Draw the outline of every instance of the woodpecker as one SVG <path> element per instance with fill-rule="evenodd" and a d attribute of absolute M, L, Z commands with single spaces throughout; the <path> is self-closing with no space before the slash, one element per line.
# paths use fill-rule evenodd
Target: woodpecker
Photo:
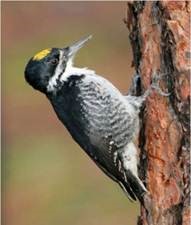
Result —
<path fill-rule="evenodd" d="M 151 88 L 146 91 L 144 95 L 138 97 L 130 95 L 124 96 L 120 92 L 110 81 L 97 74 L 92 70 L 85 68 L 78 68 L 73 65 L 73 61 L 74 57 L 78 51 L 92 36 L 88 36 L 70 46 L 63 48 L 50 48 L 41 51 L 31 58 L 25 68 L 25 79 L 31 86 L 46 95 L 53 107 L 58 118 L 65 126 L 73 138 L 104 173 L 105 173 L 113 180 L 118 183 L 123 190 L 131 200 L 142 200 L 147 190 L 143 183 L 140 179 L 137 171 L 138 159 L 138 155 L 134 140 L 138 133 L 139 129 L 139 114 L 141 106 L 150 92 Z"/>

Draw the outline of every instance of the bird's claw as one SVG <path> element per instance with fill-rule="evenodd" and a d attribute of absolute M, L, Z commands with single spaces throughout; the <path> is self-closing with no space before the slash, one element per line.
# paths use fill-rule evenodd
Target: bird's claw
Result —
<path fill-rule="evenodd" d="M 157 91 L 161 96 L 163 96 L 167 97 L 171 95 L 171 94 L 169 91 L 168 93 L 161 91 L 163 90 L 159 87 L 159 83 L 161 79 L 161 78 L 166 76 L 169 74 L 164 74 L 164 73 L 159 75 L 157 72 L 156 75 L 155 73 L 152 79 L 152 82 L 151 87 Z"/>
<path fill-rule="evenodd" d="M 163 96 L 167 97 L 171 95 L 171 93 L 169 92 L 167 93 L 162 91 L 161 88 L 157 85 L 158 86 L 152 85 L 152 88 L 156 90 L 161 96 Z"/>

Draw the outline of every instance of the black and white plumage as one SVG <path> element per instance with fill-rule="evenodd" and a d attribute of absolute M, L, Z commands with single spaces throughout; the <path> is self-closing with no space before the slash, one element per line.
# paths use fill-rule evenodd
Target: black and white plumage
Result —
<path fill-rule="evenodd" d="M 137 97 L 129 95 L 124 97 L 115 86 L 113 86 L 109 81 L 98 75 L 93 71 L 85 68 L 80 68 L 74 67 L 72 61 L 75 54 L 84 44 L 89 38 L 89 37 L 80 41 L 69 47 L 61 49 L 55 48 L 42 51 L 33 57 L 26 66 L 25 73 L 26 80 L 36 89 L 46 94 L 52 105 L 59 119 L 66 127 L 74 139 L 85 151 L 100 168 L 111 178 L 118 183 L 131 199 L 136 200 L 137 198 L 141 200 L 143 196 L 147 191 L 139 177 L 137 171 L 137 150 L 133 142 L 138 132 L 139 126 L 139 120 L 138 116 L 140 108 L 146 96 Z"/>

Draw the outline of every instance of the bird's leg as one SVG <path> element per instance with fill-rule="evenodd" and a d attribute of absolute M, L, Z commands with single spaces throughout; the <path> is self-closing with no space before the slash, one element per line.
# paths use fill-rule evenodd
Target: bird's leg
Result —
<path fill-rule="evenodd" d="M 167 74 L 160 74 L 159 76 L 159 73 L 157 74 L 158 73 L 154 74 L 153 79 L 152 77 L 152 81 L 151 88 L 155 89 L 159 94 L 166 97 L 170 95 L 170 93 L 167 93 L 163 92 L 159 85 L 160 83 L 160 79 L 161 81 L 164 76 L 165 78 Z"/>
<path fill-rule="evenodd" d="M 163 74 L 162 75 L 161 77 L 160 75 L 156 73 L 156 74 L 153 75 L 152 82 L 150 86 L 141 97 L 143 103 L 149 95 L 150 95 L 153 90 L 155 90 L 162 96 L 168 97 L 171 93 L 167 93 L 163 92 L 159 85 L 160 83 L 161 78 L 167 75 Z"/>
<path fill-rule="evenodd" d="M 137 96 L 141 97 L 142 101 L 140 102 L 144 102 L 149 95 L 150 95 L 153 90 L 155 90 L 162 96 L 168 97 L 171 94 L 169 93 L 163 92 L 159 85 L 163 77 L 167 76 L 167 74 L 155 73 L 154 74 L 152 80 L 152 82 L 150 86 L 145 92 L 142 96 L 141 93 L 141 77 L 137 72 L 133 77 L 132 85 L 131 86 L 128 92 L 128 95 L 126 96 Z"/>

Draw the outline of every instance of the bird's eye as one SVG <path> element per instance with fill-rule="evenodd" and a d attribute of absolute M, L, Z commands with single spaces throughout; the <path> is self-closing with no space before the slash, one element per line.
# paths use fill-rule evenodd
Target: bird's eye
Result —
<path fill-rule="evenodd" d="M 50 63 L 53 65 L 57 65 L 58 63 L 58 59 L 56 58 L 52 59 L 51 58 Z"/>

